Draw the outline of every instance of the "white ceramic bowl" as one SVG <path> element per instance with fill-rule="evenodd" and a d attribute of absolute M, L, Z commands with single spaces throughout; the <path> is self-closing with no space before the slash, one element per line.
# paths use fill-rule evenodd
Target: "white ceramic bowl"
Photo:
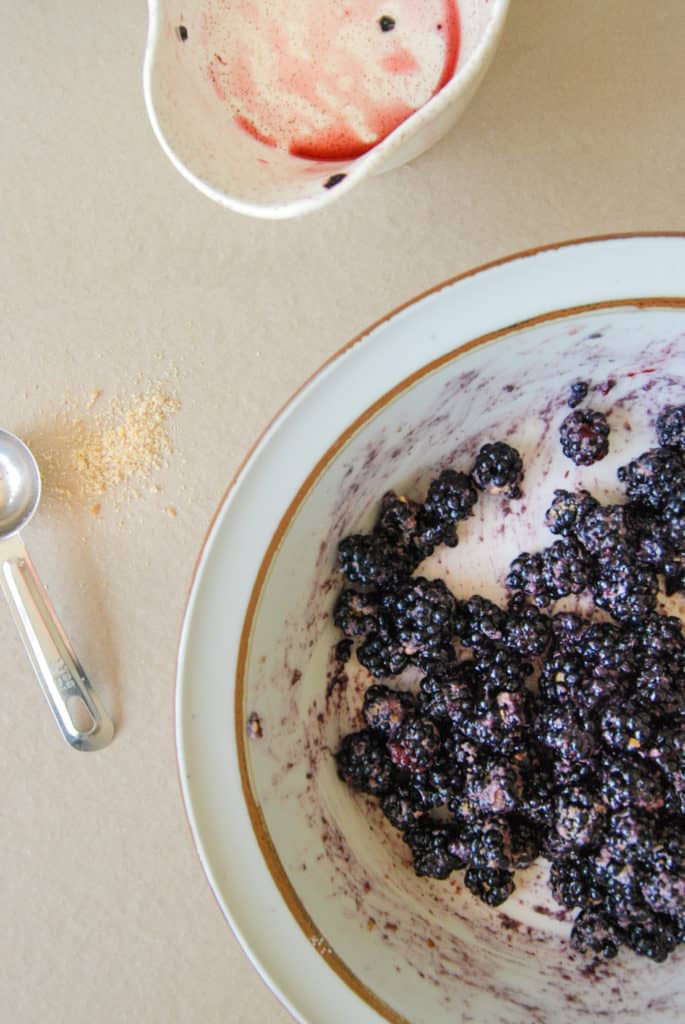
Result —
<path fill-rule="evenodd" d="M 332 755 L 342 734 L 358 721 L 361 695 L 370 678 L 351 661 L 346 686 L 330 676 L 329 651 L 337 635 L 329 616 L 340 582 L 333 566 L 339 537 L 370 524 L 379 497 L 389 486 L 420 497 L 426 480 L 445 464 L 467 469 L 480 442 L 505 436 L 522 451 L 526 464 L 525 499 L 503 524 L 500 500 L 480 501 L 478 514 L 460 530 L 460 546 L 433 559 L 427 574 L 445 576 L 459 597 L 478 591 L 497 598 L 509 558 L 532 540 L 554 486 L 580 484 L 605 497 L 616 494 L 615 467 L 651 443 L 657 409 L 685 393 L 685 236 L 621 238 L 575 243 L 522 255 L 450 281 L 405 306 L 355 340 L 298 393 L 260 440 L 227 492 L 199 560 L 180 643 L 177 698 L 177 743 L 183 794 L 203 866 L 221 906 L 257 967 L 298 1020 L 318 1024 L 376 1024 L 380 1021 L 441 1024 L 454 1021 L 507 1024 L 564 1024 L 599 1020 L 675 1024 L 685 1019 L 682 949 L 658 967 L 625 951 L 593 971 L 569 949 L 570 915 L 560 912 L 545 888 L 543 866 L 517 875 L 518 891 L 501 909 L 489 910 L 464 891 L 461 872 L 444 882 L 415 878 L 406 848 L 379 814 L 373 800 L 353 794 L 337 780 Z M 593 406 L 611 411 L 612 447 L 607 459 L 580 470 L 559 459 L 556 427 L 567 411 L 568 384 L 579 377 L 618 383 L 607 395 L 593 392 Z M 685 611 L 678 596 L 672 609 Z"/>
<path fill-rule="evenodd" d="M 239 127 L 212 85 L 207 63 L 214 57 L 207 27 L 208 0 L 149 0 L 149 28 L 144 64 L 144 90 L 147 109 L 158 141 L 177 169 L 208 197 L 238 212 L 265 218 L 288 218 L 319 208 L 339 197 L 368 176 L 402 165 L 429 148 L 451 128 L 472 98 L 492 60 L 504 25 L 510 0 L 459 0 L 461 42 L 456 70 L 448 83 L 431 99 L 365 155 L 352 160 L 323 162 L 300 158 L 266 146 Z M 268 14 L 269 0 L 259 0 L 259 4 Z M 231 6 L 226 4 L 223 17 L 231 18 Z M 331 177 L 341 179 L 330 188 Z M 377 13 L 386 13 L 382 3 Z"/>

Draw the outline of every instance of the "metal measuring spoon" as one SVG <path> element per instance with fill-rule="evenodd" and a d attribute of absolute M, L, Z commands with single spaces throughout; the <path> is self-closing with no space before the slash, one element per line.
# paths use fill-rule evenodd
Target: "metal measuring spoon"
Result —
<path fill-rule="evenodd" d="M 114 726 L 75 655 L 29 557 L 19 532 L 30 520 L 38 507 L 41 491 L 41 480 L 37 463 L 27 446 L 10 432 L 0 429 L 0 582 L 41 687 L 65 740 L 76 750 L 90 751 L 100 749 L 109 743 L 114 733 Z"/>

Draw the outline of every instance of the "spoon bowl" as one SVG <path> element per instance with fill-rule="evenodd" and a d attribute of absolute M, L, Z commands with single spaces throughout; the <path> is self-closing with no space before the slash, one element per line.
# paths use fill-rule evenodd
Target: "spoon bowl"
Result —
<path fill-rule="evenodd" d="M 36 510 L 41 496 L 41 479 L 37 464 L 30 450 L 19 438 L 7 431 L 0 429 L 0 539 L 14 535 L 30 521 Z"/>

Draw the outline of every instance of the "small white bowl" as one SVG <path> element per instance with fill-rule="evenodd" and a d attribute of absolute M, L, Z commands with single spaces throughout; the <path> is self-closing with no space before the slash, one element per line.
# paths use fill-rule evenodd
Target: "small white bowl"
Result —
<path fill-rule="evenodd" d="M 262 437 L 226 494 L 199 560 L 180 642 L 176 711 L 179 772 L 188 814 L 202 863 L 224 913 L 262 974 L 298 1020 L 316 1024 L 455 1024 L 568 1024 L 629 1021 L 678 1024 L 685 1019 L 682 948 L 659 967 L 626 951 L 589 973 L 587 961 L 569 952 L 570 917 L 551 901 L 542 866 L 517 875 L 517 892 L 499 910 L 489 910 L 464 891 L 461 872 L 446 882 L 415 878 L 406 848 L 369 798 L 354 794 L 337 779 L 332 754 L 344 733 L 359 720 L 362 689 L 371 678 L 352 660 L 345 686 L 329 676 L 331 646 L 339 637 L 329 618 L 341 581 L 334 568 L 336 544 L 343 535 L 368 528 L 382 492 L 391 487 L 420 498 L 427 479 L 446 464 L 468 469 L 478 444 L 505 436 L 525 457 L 524 499 L 504 517 L 500 499 L 481 500 L 456 549 L 445 549 L 432 565 L 461 598 L 477 591 L 501 600 L 501 581 L 512 554 L 532 539 L 555 486 L 585 486 L 607 500 L 618 500 L 615 467 L 654 443 L 654 419 L 660 407 L 685 395 L 685 236 L 614 239 L 576 243 L 522 255 L 446 283 L 397 311 L 357 339 L 298 393 Z M 597 384 L 616 378 L 610 392 L 592 391 L 592 405 L 610 412 L 611 450 L 598 465 L 579 470 L 558 454 L 557 426 L 567 410 L 568 385 L 579 377 Z"/>
<path fill-rule="evenodd" d="M 144 94 L 149 117 L 160 144 L 176 168 L 201 191 L 219 203 L 244 214 L 266 218 L 287 218 L 317 209 L 338 198 L 369 174 L 381 173 L 409 161 L 434 144 L 451 128 L 472 98 L 493 57 L 500 38 L 510 0 L 459 0 L 461 38 L 456 70 L 445 86 L 391 133 L 363 155 L 351 160 L 322 162 L 298 157 L 266 146 L 239 127 L 212 84 L 208 70 L 212 39 L 207 27 L 208 0 L 149 0 L 149 27 L 144 64 Z M 268 9 L 269 0 L 258 0 L 258 5 Z M 225 5 L 225 18 L 231 18 L 230 5 Z M 379 4 L 378 15 L 384 14 L 383 4 Z"/>

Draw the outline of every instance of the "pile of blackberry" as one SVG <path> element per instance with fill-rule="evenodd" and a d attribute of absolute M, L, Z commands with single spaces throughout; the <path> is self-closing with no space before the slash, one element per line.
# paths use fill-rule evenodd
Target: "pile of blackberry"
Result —
<path fill-rule="evenodd" d="M 336 756 L 338 774 L 349 786 L 378 798 L 382 812 L 407 842 L 416 874 L 442 879 L 463 868 L 466 888 L 491 907 L 500 906 L 515 889 L 515 872 L 543 856 L 551 862 L 550 885 L 557 902 L 578 910 L 570 939 L 575 949 L 613 958 L 621 945 L 661 962 L 685 936 L 685 641 L 681 621 L 657 611 L 659 593 L 685 592 L 685 406 L 666 408 L 656 422 L 658 445 L 617 470 L 627 500 L 606 506 L 586 491 L 556 490 L 544 521 L 556 539 L 541 552 L 523 552 L 512 562 L 507 578 L 509 600 L 505 608 L 479 595 L 457 601 L 443 581 L 427 579 L 415 571 L 438 544 L 456 545 L 459 523 L 471 515 L 480 491 L 518 495 L 524 470 L 518 452 L 501 442 L 483 447 L 470 474 L 447 470 L 431 483 L 424 504 L 386 493 L 373 531 L 341 540 L 337 563 L 350 584 L 338 597 L 333 619 L 376 681 L 366 691 L 362 711 L 365 728 L 344 737 Z M 605 615 L 585 616 L 553 608 L 559 598 L 585 592 Z M 411 664 L 423 673 L 416 694 L 394 688 L 389 682 Z"/>

